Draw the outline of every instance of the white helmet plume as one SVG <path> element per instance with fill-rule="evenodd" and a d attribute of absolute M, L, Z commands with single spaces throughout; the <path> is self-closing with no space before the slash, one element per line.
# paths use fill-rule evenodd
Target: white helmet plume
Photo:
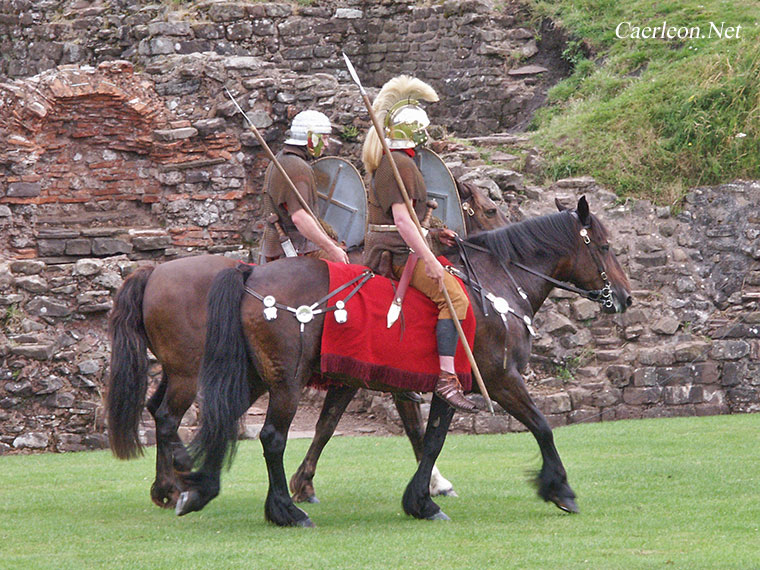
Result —
<path fill-rule="evenodd" d="M 419 79 L 406 75 L 402 75 L 393 78 L 384 84 L 374 101 L 373 108 L 380 123 L 384 124 L 389 110 L 402 101 L 409 100 L 415 101 L 422 100 L 429 102 L 437 102 L 439 98 L 435 90 L 428 84 Z M 366 135 L 362 153 L 362 160 L 367 174 L 371 175 L 377 168 L 382 157 L 382 145 L 373 126 L 372 126 Z"/>

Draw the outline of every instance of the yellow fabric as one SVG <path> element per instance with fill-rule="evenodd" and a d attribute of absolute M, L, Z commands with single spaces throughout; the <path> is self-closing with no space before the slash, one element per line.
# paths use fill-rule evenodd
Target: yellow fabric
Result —
<path fill-rule="evenodd" d="M 437 305 L 439 312 L 438 319 L 452 319 L 451 315 L 443 293 L 439 288 L 438 282 L 428 277 L 422 260 L 417 260 L 410 284 L 432 300 Z M 456 314 L 456 318 L 461 321 L 465 319 L 469 303 L 469 299 L 457 280 L 447 271 L 444 276 L 444 284 L 451 300 Z M 395 277 L 400 278 L 405 266 L 394 266 L 393 270 Z"/>

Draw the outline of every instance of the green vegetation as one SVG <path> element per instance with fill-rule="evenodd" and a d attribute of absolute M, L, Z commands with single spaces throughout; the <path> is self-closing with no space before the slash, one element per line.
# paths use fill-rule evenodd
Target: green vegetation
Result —
<path fill-rule="evenodd" d="M 568 515 L 536 498 L 525 478 L 540 460 L 531 434 L 450 436 L 437 465 L 454 484 L 461 497 L 437 500 L 454 521 L 447 523 L 420 522 L 404 515 L 399 504 L 415 465 L 406 438 L 335 438 L 325 450 L 315 484 L 321 503 L 305 506 L 318 529 L 281 529 L 263 522 L 266 474 L 259 441 L 243 442 L 230 472 L 224 472 L 221 495 L 202 512 L 179 518 L 150 504 L 148 492 L 154 469 L 152 449 L 144 459 L 121 463 L 105 452 L 0 457 L 0 539 L 3 569 L 54 568 L 149 568 L 153 569 L 224 568 L 492 568 L 635 569 L 639 568 L 742 569 L 760 567 L 760 477 L 756 414 L 582 424 L 555 429 L 555 438 L 578 498 L 581 515 Z M 289 441 L 285 471 L 292 474 L 307 448 L 307 440 Z"/>
<path fill-rule="evenodd" d="M 705 0 L 701 1 L 611 0 L 527 0 L 537 17 L 550 17 L 572 37 L 562 56 L 575 67 L 573 74 L 549 91 L 548 105 L 537 114 L 532 127 L 547 159 L 545 175 L 551 179 L 588 173 L 621 195 L 652 199 L 656 202 L 676 204 L 688 187 L 760 176 L 760 13 L 754 0 Z M 691 30 L 698 25 L 702 37 L 677 37 L 680 28 Z M 663 37 L 672 26 L 671 38 Z"/>
<path fill-rule="evenodd" d="M 17 304 L 12 304 L 7 306 L 2 315 L 0 315 L 0 329 L 3 333 L 10 334 L 18 331 L 23 317 L 23 315 Z"/>
<path fill-rule="evenodd" d="M 341 139 L 347 142 L 353 142 L 357 141 L 360 133 L 358 128 L 353 125 L 347 125 L 342 128 L 339 134 Z"/>

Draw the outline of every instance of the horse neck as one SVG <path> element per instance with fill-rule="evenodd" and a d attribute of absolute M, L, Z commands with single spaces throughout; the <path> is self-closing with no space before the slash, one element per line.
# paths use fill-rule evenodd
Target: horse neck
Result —
<path fill-rule="evenodd" d="M 498 262 L 492 255 L 488 253 L 475 251 L 470 257 L 473 264 L 477 266 L 476 271 L 482 286 L 497 295 L 506 298 L 510 303 L 525 309 L 527 304 L 517 293 L 512 281 Z M 543 304 L 553 288 L 551 283 L 540 277 L 531 274 L 511 264 L 505 265 L 517 284 L 524 290 L 528 297 L 527 305 L 530 307 L 531 315 L 535 314 Z M 558 257 L 554 258 L 547 258 L 540 261 L 532 260 L 520 260 L 522 264 L 546 275 L 557 278 L 556 274 L 558 269 L 563 264 L 564 258 Z M 461 261 L 459 265 L 462 270 Z"/>

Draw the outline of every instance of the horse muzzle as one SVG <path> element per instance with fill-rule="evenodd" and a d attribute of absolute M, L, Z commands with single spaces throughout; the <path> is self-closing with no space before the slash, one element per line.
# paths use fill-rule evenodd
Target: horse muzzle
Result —
<path fill-rule="evenodd" d="M 610 314 L 619 313 L 624 313 L 633 303 L 633 297 L 628 291 L 622 290 L 612 290 L 608 296 L 600 300 L 602 312 Z"/>

